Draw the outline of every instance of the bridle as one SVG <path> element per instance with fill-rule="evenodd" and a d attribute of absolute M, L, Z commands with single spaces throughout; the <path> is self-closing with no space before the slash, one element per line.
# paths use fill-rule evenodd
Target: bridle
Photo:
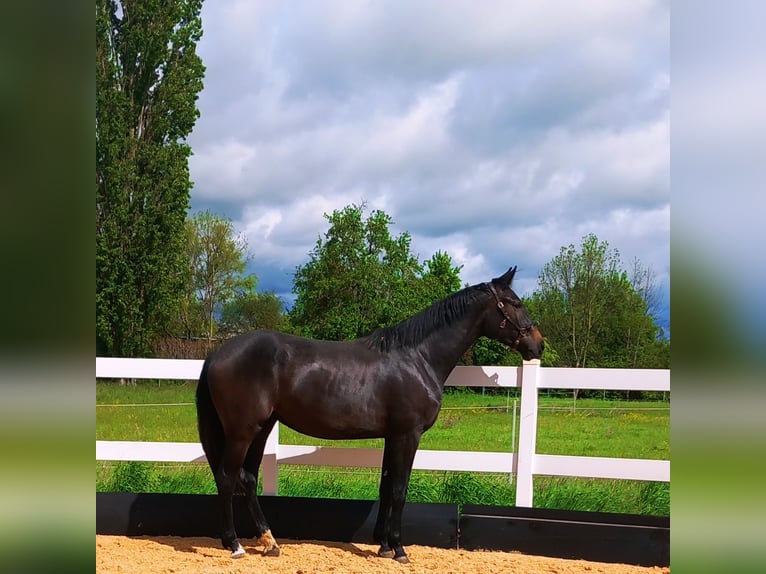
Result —
<path fill-rule="evenodd" d="M 522 328 L 517 326 L 514 321 L 507 312 L 505 308 L 505 305 L 499 296 L 492 283 L 488 283 L 489 289 L 495 299 L 497 304 L 497 308 L 503 317 L 499 325 L 499 329 L 504 329 L 508 323 L 517 330 L 518 334 L 515 340 L 511 346 L 514 350 L 518 345 L 521 339 L 529 335 L 534 326 L 534 323 Z"/>

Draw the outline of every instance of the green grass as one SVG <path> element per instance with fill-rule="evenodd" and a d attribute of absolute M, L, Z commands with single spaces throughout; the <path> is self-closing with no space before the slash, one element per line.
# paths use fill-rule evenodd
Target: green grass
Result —
<path fill-rule="evenodd" d="M 540 397 L 537 453 L 656 459 L 669 459 L 669 402 L 636 402 L 579 399 L 574 410 L 572 400 Z M 171 441 L 198 442 L 194 401 L 195 382 L 162 382 L 123 386 L 113 383 L 97 382 L 96 437 L 101 440 Z M 420 448 L 436 450 L 512 451 L 513 392 L 483 394 L 463 389 L 451 389 L 444 395 L 443 408 L 435 426 L 423 435 Z M 535 507 L 669 515 L 669 484 L 662 483 L 557 477 L 536 477 L 534 484 Z M 200 464 L 138 463 L 97 462 L 97 491 L 215 493 L 215 486 L 208 467 Z M 413 471 L 408 496 L 409 501 L 514 505 L 515 490 L 507 475 L 487 473 L 465 473 L 438 471 Z M 376 499 L 380 472 L 376 469 L 348 469 L 296 466 L 281 466 L 278 489 L 282 495 L 364 499 Z M 344 441 L 326 441 L 302 435 L 282 426 L 279 431 L 281 444 L 382 447 L 382 440 Z M 160 403 L 190 403 L 171 406 L 125 406 L 134 404 L 155 405 Z"/>
<path fill-rule="evenodd" d="M 96 387 L 96 440 L 119 440 L 165 442 L 198 442 L 196 411 L 194 404 L 196 382 L 178 382 L 174 381 L 150 382 L 143 382 L 132 385 L 123 385 L 98 381 Z M 174 405 L 178 403 L 189 403 L 182 406 L 129 406 L 132 405 Z"/>
<path fill-rule="evenodd" d="M 110 462 L 98 461 L 96 469 L 96 490 L 100 492 L 132 492 L 194 494 L 213 494 L 217 492 L 214 480 L 207 464 L 186 464 L 154 463 L 134 461 L 126 462 Z"/>

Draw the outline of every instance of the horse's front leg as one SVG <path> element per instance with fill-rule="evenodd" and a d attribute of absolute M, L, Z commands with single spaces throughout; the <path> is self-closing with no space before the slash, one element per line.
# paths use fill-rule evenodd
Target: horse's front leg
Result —
<path fill-rule="evenodd" d="M 401 563 L 409 563 L 409 559 L 404 550 L 401 540 L 401 527 L 402 513 L 406 498 L 407 490 L 415 455 L 420 439 L 420 433 L 412 433 L 397 437 L 392 443 L 389 471 L 391 486 L 391 508 L 386 528 L 389 547 L 393 552 L 393 559 Z"/>

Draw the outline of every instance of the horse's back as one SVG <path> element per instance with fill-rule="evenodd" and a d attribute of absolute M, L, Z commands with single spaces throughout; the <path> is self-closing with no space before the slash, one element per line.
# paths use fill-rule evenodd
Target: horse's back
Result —
<path fill-rule="evenodd" d="M 242 387 L 264 389 L 281 383 L 285 391 L 311 365 L 331 365 L 335 368 L 343 369 L 342 365 L 361 360 L 360 355 L 371 353 L 352 343 L 316 340 L 269 330 L 259 330 L 237 336 L 226 341 L 216 350 L 211 353 L 208 359 L 208 377 L 211 387 L 227 386 L 231 388 L 240 387 L 238 392 L 243 392 Z"/>
<path fill-rule="evenodd" d="M 229 369 L 240 365 L 273 360 L 283 345 L 282 341 L 286 336 L 285 334 L 268 330 L 259 330 L 239 335 L 227 340 L 217 349 L 210 354 L 209 359 L 212 368 L 220 368 L 225 364 Z"/>

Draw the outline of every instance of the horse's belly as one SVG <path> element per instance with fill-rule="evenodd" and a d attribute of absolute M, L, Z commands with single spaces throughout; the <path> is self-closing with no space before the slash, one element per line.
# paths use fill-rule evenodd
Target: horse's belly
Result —
<path fill-rule="evenodd" d="M 382 425 L 376 422 L 375 417 L 361 418 L 352 409 L 345 412 L 337 412 L 327 411 L 319 415 L 304 412 L 300 414 L 288 412 L 279 414 L 278 420 L 297 432 L 318 438 L 331 440 L 377 438 L 381 438 L 386 434 Z"/>
<path fill-rule="evenodd" d="M 427 428 L 427 420 L 433 412 L 434 419 L 439 409 L 439 401 L 432 398 L 424 385 L 418 385 L 413 373 L 407 372 L 405 377 L 399 364 L 381 361 L 370 364 L 355 362 L 349 359 L 344 364 L 343 369 L 334 371 L 320 365 L 313 365 L 308 369 L 285 372 L 278 385 L 279 393 L 276 408 L 277 417 L 288 426 L 301 433 L 320 438 L 333 440 L 342 439 L 383 438 L 392 434 Z"/>

